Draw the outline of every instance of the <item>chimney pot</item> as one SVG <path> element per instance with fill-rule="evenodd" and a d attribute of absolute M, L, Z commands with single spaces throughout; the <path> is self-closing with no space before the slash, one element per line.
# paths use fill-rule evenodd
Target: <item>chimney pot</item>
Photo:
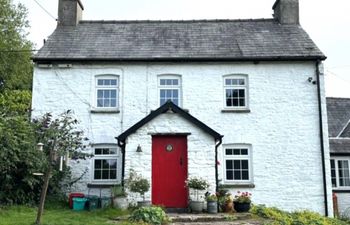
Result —
<path fill-rule="evenodd" d="M 299 0 L 276 0 L 276 1 L 273 6 L 274 13 L 272 16 L 282 24 L 299 24 Z"/>
<path fill-rule="evenodd" d="M 82 18 L 82 12 L 84 8 L 80 0 L 59 0 L 58 9 L 58 26 L 76 26 Z"/>

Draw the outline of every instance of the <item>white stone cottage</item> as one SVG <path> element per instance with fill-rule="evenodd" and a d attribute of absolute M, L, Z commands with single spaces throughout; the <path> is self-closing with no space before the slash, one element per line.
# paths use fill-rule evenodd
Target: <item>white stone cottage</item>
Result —
<path fill-rule="evenodd" d="M 73 110 L 91 143 L 91 148 L 86 151 L 95 155 L 90 159 L 70 162 L 76 176 L 88 171 L 73 191 L 89 193 L 108 190 L 111 185 L 123 182 L 132 168 L 151 182 L 151 190 L 145 195 L 155 204 L 161 204 L 171 208 L 187 208 L 189 194 L 184 181 L 190 177 L 203 177 L 210 183 L 210 192 L 222 187 L 234 193 L 239 190 L 252 192 L 254 203 L 278 207 L 286 210 L 307 209 L 332 216 L 331 185 L 327 126 L 322 61 L 326 58 L 299 24 L 299 0 L 277 0 L 273 7 L 274 17 L 269 19 L 168 21 L 82 21 L 83 4 L 78 0 L 59 0 L 58 27 L 33 59 L 35 63 L 33 87 L 33 117 L 49 112 L 58 114 L 68 109 Z"/>
<path fill-rule="evenodd" d="M 338 211 L 340 215 L 346 216 L 350 218 L 350 98 L 327 98 L 328 129 L 329 135 L 329 144 L 331 160 L 331 177 L 333 193 L 337 196 L 337 201 Z"/>

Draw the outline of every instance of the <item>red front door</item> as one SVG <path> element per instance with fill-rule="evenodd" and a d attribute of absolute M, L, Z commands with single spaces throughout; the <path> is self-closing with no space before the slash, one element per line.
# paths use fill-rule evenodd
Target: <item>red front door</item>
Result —
<path fill-rule="evenodd" d="M 185 185 L 185 181 L 187 178 L 187 136 L 153 136 L 152 139 L 152 204 L 158 205 L 162 205 L 169 208 L 183 208 L 187 207 L 188 191 Z"/>

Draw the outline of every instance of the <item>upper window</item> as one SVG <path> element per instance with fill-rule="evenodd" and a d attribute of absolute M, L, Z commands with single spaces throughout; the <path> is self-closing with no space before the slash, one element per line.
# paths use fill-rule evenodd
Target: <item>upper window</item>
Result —
<path fill-rule="evenodd" d="M 225 76 L 224 79 L 224 84 L 225 108 L 246 108 L 248 107 L 247 84 L 247 76 L 243 75 L 234 75 L 230 76 Z"/>
<path fill-rule="evenodd" d="M 251 161 L 251 153 L 250 146 L 248 145 L 237 145 L 233 146 L 226 146 L 224 149 L 224 180 L 227 182 L 249 182 L 252 180 L 251 177 L 251 165 L 250 167 Z"/>
<path fill-rule="evenodd" d="M 181 105 L 181 81 L 180 76 L 159 76 L 158 79 L 159 99 L 160 106 L 167 102 L 166 101 L 170 100 L 175 104 L 179 106 Z"/>
<path fill-rule="evenodd" d="M 95 181 L 113 181 L 117 180 L 117 171 L 118 165 L 117 167 L 118 161 L 118 151 L 117 147 L 107 146 L 102 146 L 100 147 L 95 147 L 94 150 L 94 155 L 93 170 L 94 172 L 93 177 Z"/>
<path fill-rule="evenodd" d="M 99 108 L 118 108 L 118 97 L 119 81 L 117 76 L 110 75 L 108 76 L 97 76 L 96 79 L 96 107 Z"/>
<path fill-rule="evenodd" d="M 339 158 L 335 159 L 331 159 L 331 174 L 332 186 L 336 188 L 350 188 L 350 159 L 348 158 Z"/>

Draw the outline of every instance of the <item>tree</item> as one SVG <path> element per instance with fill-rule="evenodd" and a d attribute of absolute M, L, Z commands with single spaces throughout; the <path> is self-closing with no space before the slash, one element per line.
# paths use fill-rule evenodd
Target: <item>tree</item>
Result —
<path fill-rule="evenodd" d="M 13 90 L 24 89 L 31 90 L 33 66 L 31 61 L 32 51 L 32 43 L 26 39 L 27 35 L 26 29 L 30 27 L 27 18 L 27 11 L 23 4 L 14 5 L 11 0 L 0 0 L 0 91 L 7 89 Z"/>
<path fill-rule="evenodd" d="M 78 122 L 73 116 L 70 110 L 60 115 L 56 119 L 52 119 L 52 115 L 49 113 L 45 114 L 42 118 L 33 121 L 34 123 L 37 136 L 37 142 L 43 144 L 43 152 L 46 154 L 44 180 L 42 188 L 36 223 L 36 224 L 40 224 L 42 215 L 44 209 L 44 205 L 49 184 L 50 179 L 53 171 L 59 167 L 63 156 L 70 152 L 72 154 L 79 153 L 81 149 L 86 147 L 83 144 L 83 132 L 76 129 Z"/>

